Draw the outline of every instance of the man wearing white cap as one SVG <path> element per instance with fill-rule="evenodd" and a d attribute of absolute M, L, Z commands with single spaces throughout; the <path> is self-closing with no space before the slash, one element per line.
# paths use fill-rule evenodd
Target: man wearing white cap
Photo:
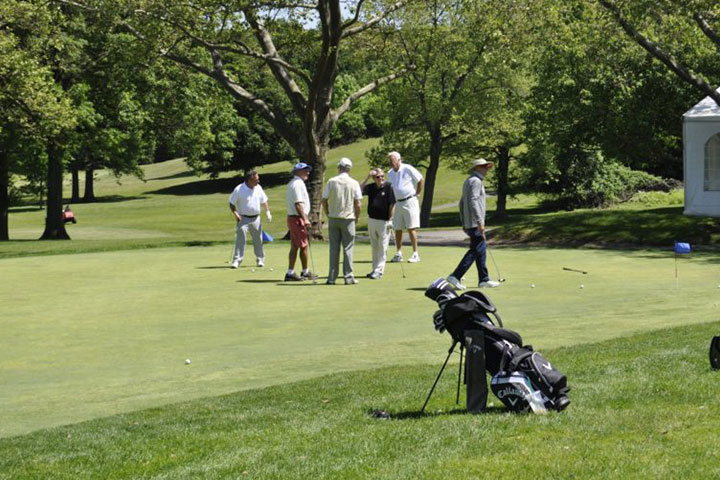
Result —
<path fill-rule="evenodd" d="M 419 262 L 420 258 L 418 253 L 417 230 L 420 226 L 420 208 L 418 198 L 422 191 L 423 177 L 413 166 L 402 163 L 401 157 L 398 152 L 389 152 L 388 157 L 390 168 L 387 175 L 388 180 L 392 186 L 396 200 L 396 204 L 393 222 L 397 252 L 390 262 L 402 262 L 403 258 L 402 251 L 402 238 L 404 229 L 408 231 L 413 252 L 407 261 L 411 263 Z"/>
<path fill-rule="evenodd" d="M 343 251 L 343 275 L 345 284 L 350 285 L 358 283 L 353 274 L 353 252 L 356 227 L 356 223 L 360 213 L 362 194 L 359 183 L 348 175 L 353 163 L 350 159 L 343 157 L 337 165 L 338 175 L 329 179 L 323 190 L 322 197 L 323 208 L 328 217 L 330 268 L 326 284 L 334 285 L 339 272 L 339 257 L 341 244 Z"/>
<path fill-rule="evenodd" d="M 254 169 L 246 173 L 244 182 L 235 187 L 229 198 L 230 209 L 237 222 L 236 239 L 231 268 L 237 269 L 243 259 L 248 229 L 252 237 L 254 251 L 258 268 L 264 266 L 264 252 L 262 238 L 262 228 L 259 216 L 262 204 L 269 222 L 272 218 L 268 203 L 268 198 L 259 184 L 259 174 Z"/>
<path fill-rule="evenodd" d="M 463 276 L 475 261 L 477 268 L 480 288 L 487 287 L 492 288 L 500 286 L 499 282 L 490 280 L 486 264 L 485 218 L 486 214 L 486 195 L 483 180 L 493 163 L 481 158 L 473 161 L 469 170 L 470 176 L 464 181 L 459 207 L 463 228 L 470 238 L 470 247 L 452 274 L 447 277 L 447 281 L 456 288 L 462 290 L 466 288 L 461 282 Z"/>

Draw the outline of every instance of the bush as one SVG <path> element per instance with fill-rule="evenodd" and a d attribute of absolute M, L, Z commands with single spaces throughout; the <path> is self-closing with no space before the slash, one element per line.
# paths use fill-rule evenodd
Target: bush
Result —
<path fill-rule="evenodd" d="M 627 201 L 640 191 L 670 191 L 673 186 L 669 181 L 642 171 L 633 170 L 617 162 L 605 160 L 599 151 L 591 151 L 577 155 L 566 163 L 567 168 L 563 176 L 563 187 L 559 194 L 560 201 L 567 208 L 579 208 L 583 207 L 596 208 L 605 207 L 615 203 Z"/>

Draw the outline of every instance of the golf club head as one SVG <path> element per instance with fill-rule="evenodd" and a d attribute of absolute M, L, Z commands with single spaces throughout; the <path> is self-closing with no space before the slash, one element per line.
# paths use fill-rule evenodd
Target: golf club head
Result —
<path fill-rule="evenodd" d="M 502 277 L 504 278 L 500 278 L 497 280 L 501 283 L 504 283 L 506 280 L 506 278 Z"/>

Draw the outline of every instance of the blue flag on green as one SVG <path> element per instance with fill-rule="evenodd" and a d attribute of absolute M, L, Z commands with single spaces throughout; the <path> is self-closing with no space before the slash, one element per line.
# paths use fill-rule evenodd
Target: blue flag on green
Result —
<path fill-rule="evenodd" d="M 689 243 L 675 241 L 675 246 L 674 248 L 675 254 L 689 254 L 691 251 L 691 247 Z"/>

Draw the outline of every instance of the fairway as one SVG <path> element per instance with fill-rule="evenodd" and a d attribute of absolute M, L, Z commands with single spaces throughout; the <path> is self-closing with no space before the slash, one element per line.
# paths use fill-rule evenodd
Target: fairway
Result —
<path fill-rule="evenodd" d="M 267 245 L 267 267 L 252 272 L 252 254 L 238 271 L 227 268 L 230 246 L 171 248 L 1 259 L 0 366 L 0 436 L 18 435 L 41 428 L 66 424 L 160 405 L 306 379 L 335 372 L 420 363 L 439 364 L 450 340 L 433 331 L 431 316 L 437 306 L 421 294 L 435 277 L 448 275 L 464 251 L 458 247 L 422 247 L 420 264 L 403 264 L 407 278 L 403 278 L 398 264 L 389 264 L 384 279 L 375 282 L 361 277 L 369 270 L 370 246 L 356 246 L 356 270 L 361 283 L 353 287 L 282 283 L 288 246 L 283 242 Z M 717 254 L 697 253 L 679 259 L 679 281 L 676 285 L 672 252 L 522 248 L 495 249 L 494 256 L 507 283 L 490 293 L 508 327 L 518 330 L 526 341 L 541 350 L 625 336 L 642 331 L 714 321 L 720 318 L 720 265 Z M 328 266 L 327 243 L 312 244 L 317 271 L 324 277 Z M 587 275 L 562 270 L 563 266 L 588 271 Z M 474 269 L 466 282 L 476 284 Z"/>

